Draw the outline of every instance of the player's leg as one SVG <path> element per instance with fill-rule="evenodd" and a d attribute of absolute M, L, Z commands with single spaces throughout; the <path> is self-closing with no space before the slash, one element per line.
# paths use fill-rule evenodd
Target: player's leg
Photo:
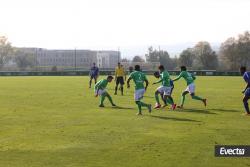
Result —
<path fill-rule="evenodd" d="M 187 88 L 192 98 L 192 99 L 202 101 L 206 107 L 206 99 L 200 97 L 195 95 L 195 86 L 193 82 L 192 84 L 188 85 L 188 88 Z"/>
<path fill-rule="evenodd" d="M 103 104 L 106 96 L 102 95 L 100 97 L 100 102 L 99 107 L 104 107 L 104 104 Z"/>
<path fill-rule="evenodd" d="M 155 97 L 156 103 L 154 108 L 157 109 L 161 108 L 161 105 L 159 99 L 159 94 L 163 94 L 164 92 L 164 88 L 165 87 L 161 86 L 157 88 L 155 92 Z"/>
<path fill-rule="evenodd" d="M 164 93 L 160 93 L 161 99 L 163 102 L 164 103 L 163 108 L 167 106 L 168 105 L 166 100 L 164 98 Z"/>
<path fill-rule="evenodd" d="M 173 97 L 172 99 L 171 95 L 166 95 L 168 96 L 164 96 L 168 104 L 169 103 L 171 105 L 171 109 L 174 110 L 176 109 L 176 104 L 174 102 Z"/>
<path fill-rule="evenodd" d="M 95 85 L 97 82 L 97 76 L 95 76 L 94 79 Z"/>
<path fill-rule="evenodd" d="M 201 101 L 205 104 L 203 105 L 206 106 L 206 99 L 200 97 L 195 95 L 195 86 L 193 82 L 192 84 L 188 85 L 188 89 L 190 94 L 192 98 L 192 99 L 196 100 Z"/>
<path fill-rule="evenodd" d="M 135 102 L 136 103 L 138 107 L 138 111 L 137 115 L 142 115 L 142 111 L 141 110 L 142 106 L 140 101 L 141 97 L 140 92 L 139 94 L 139 90 L 135 90 L 134 96 Z"/>
<path fill-rule="evenodd" d="M 99 107 L 104 107 L 104 101 L 106 97 L 105 92 L 105 90 L 100 90 L 99 89 L 98 94 L 100 98 L 100 102 Z"/>
<path fill-rule="evenodd" d="M 112 98 L 107 91 L 106 93 L 105 91 L 105 96 L 107 97 L 110 102 L 112 106 L 116 106 L 113 102 Z"/>
<path fill-rule="evenodd" d="M 151 104 L 149 104 L 145 103 L 140 100 L 139 103 L 141 107 L 145 107 L 148 108 L 149 113 L 151 113 L 152 109 L 152 108 Z M 142 99 L 142 98 L 141 97 L 141 99 Z"/>
<path fill-rule="evenodd" d="M 248 101 L 250 97 L 248 96 L 244 96 L 243 101 L 244 107 L 247 114 L 250 114 L 249 108 Z"/>
<path fill-rule="evenodd" d="M 148 104 L 141 101 L 139 101 L 141 106 L 144 107 L 148 108 L 149 113 L 151 113 L 152 109 L 151 108 L 151 104 Z"/>
<path fill-rule="evenodd" d="M 164 99 L 166 100 L 168 104 L 173 105 L 174 103 L 172 97 L 168 95 L 164 95 Z"/>
<path fill-rule="evenodd" d="M 89 87 L 90 88 L 91 88 L 92 82 L 93 77 L 91 76 L 90 75 Z"/>
<path fill-rule="evenodd" d="M 159 96 L 157 96 L 161 93 L 157 90 L 155 92 L 155 97 L 156 103 L 154 108 L 157 109 L 158 109 L 162 106 L 161 105 L 159 101 Z"/>
<path fill-rule="evenodd" d="M 191 93 L 190 96 L 191 94 L 192 99 L 197 100 L 199 100 L 203 102 L 203 104 L 205 100 L 207 100 L 195 95 L 195 93 Z"/>
<path fill-rule="evenodd" d="M 121 87 L 121 95 L 125 94 L 123 93 L 124 91 L 123 85 L 121 85 L 120 89 Z"/>
<path fill-rule="evenodd" d="M 177 105 L 178 108 L 183 108 L 185 100 L 185 97 L 189 92 L 185 90 L 182 94 L 181 97 L 181 103 L 178 107 Z"/>
<path fill-rule="evenodd" d="M 123 95 L 123 89 L 124 91 L 123 87 L 124 83 L 124 78 L 122 77 L 120 81 L 120 82 L 121 95 Z"/>
<path fill-rule="evenodd" d="M 147 107 L 149 112 L 151 113 L 152 108 L 151 110 L 151 104 L 147 104 L 141 101 L 141 99 L 142 99 L 145 92 L 145 90 L 143 89 L 138 89 L 140 90 L 136 90 L 135 93 L 135 101 L 138 107 L 139 112 L 138 113 L 139 115 L 143 114 L 141 112 L 141 108 L 143 107 Z"/>
<path fill-rule="evenodd" d="M 250 114 L 249 108 L 248 101 L 250 98 L 250 89 L 249 88 L 245 91 L 244 95 L 243 100 L 244 107 L 247 114 Z"/>
<path fill-rule="evenodd" d="M 137 115 L 142 115 L 141 109 L 141 105 L 140 101 L 135 101 L 135 103 L 136 103 L 138 107 L 138 111 Z"/>
<path fill-rule="evenodd" d="M 171 94 L 172 88 L 170 87 L 166 87 L 166 88 L 164 92 L 164 99 L 171 105 L 173 110 L 175 110 L 176 106 L 176 104 L 174 102 L 173 97 L 172 99 Z"/>
<path fill-rule="evenodd" d="M 173 108 L 171 109 L 175 109 L 176 108 L 176 104 L 174 102 L 172 95 L 174 87 L 173 85 L 171 88 L 169 99 L 170 97 L 170 101 L 171 99 L 175 105 L 171 107 Z"/>
<path fill-rule="evenodd" d="M 119 77 L 117 77 L 116 80 L 115 92 L 114 95 L 117 95 L 117 91 L 119 83 Z"/>
<path fill-rule="evenodd" d="M 184 89 L 186 90 L 182 92 L 181 99 L 181 103 L 178 107 L 177 105 L 177 108 L 183 108 L 185 100 L 186 95 L 190 92 L 190 87 L 189 86 L 191 85 L 188 85 L 186 89 Z"/>

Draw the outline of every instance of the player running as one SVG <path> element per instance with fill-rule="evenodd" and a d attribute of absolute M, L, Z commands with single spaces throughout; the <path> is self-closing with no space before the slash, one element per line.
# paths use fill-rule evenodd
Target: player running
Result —
<path fill-rule="evenodd" d="M 142 115 L 141 108 L 143 107 L 147 107 L 150 114 L 152 109 L 152 108 L 151 104 L 147 104 L 142 102 L 141 99 L 142 99 L 144 94 L 147 89 L 149 83 L 147 79 L 145 74 L 141 72 L 140 67 L 139 65 L 135 65 L 135 71 L 131 73 L 127 81 L 127 87 L 130 88 L 130 81 L 132 78 L 135 84 L 135 91 L 134 95 L 135 103 L 136 103 L 138 107 L 138 111 L 137 115 Z M 145 89 L 144 86 L 144 81 L 146 84 Z"/>
<path fill-rule="evenodd" d="M 181 72 L 179 76 L 172 81 L 176 81 L 180 79 L 180 78 L 184 78 L 187 83 L 187 87 L 185 91 L 182 94 L 181 101 L 181 105 L 176 107 L 181 108 L 183 108 L 184 103 L 185 99 L 185 95 L 189 93 L 190 93 L 190 94 L 192 98 L 192 99 L 202 101 L 206 107 L 207 103 L 207 100 L 198 96 L 195 95 L 195 86 L 194 81 L 196 78 L 194 75 L 186 71 L 186 67 L 185 66 L 181 66 Z"/>
<path fill-rule="evenodd" d="M 106 88 L 108 83 L 112 82 L 113 77 L 112 76 L 108 76 L 107 79 L 103 79 L 97 82 L 95 85 L 94 89 L 95 93 L 95 97 L 97 97 L 99 94 L 100 98 L 100 103 L 99 107 L 104 107 L 104 104 L 103 103 L 106 97 L 107 97 L 110 102 L 112 106 L 116 106 L 113 102 L 112 98 L 111 97 L 107 91 L 104 89 Z"/>
<path fill-rule="evenodd" d="M 115 93 L 113 94 L 117 95 L 117 93 L 118 85 L 120 84 L 121 95 L 123 95 L 123 91 L 124 79 L 126 80 L 126 74 L 124 69 L 120 63 L 118 63 L 118 65 L 115 70 L 115 82 L 116 80 Z"/>
<path fill-rule="evenodd" d="M 89 88 L 91 88 L 92 81 L 94 78 L 95 84 L 96 84 L 99 73 L 99 68 L 97 67 L 96 66 L 94 62 L 93 65 L 90 70 L 89 77 L 90 75 Z"/>
<path fill-rule="evenodd" d="M 164 100 L 164 92 L 159 92 L 159 93 L 161 97 L 161 99 L 163 102 L 164 103 L 163 108 L 167 106 L 168 105 L 166 100 Z M 158 71 L 154 72 L 153 76 L 154 75 L 158 80 L 160 78 L 160 74 Z M 173 82 L 172 81 L 172 83 L 173 83 Z M 156 91 L 157 91 L 157 90 L 156 89 Z M 156 93 L 156 92 L 155 91 L 155 93 Z"/>
<path fill-rule="evenodd" d="M 160 94 L 162 102 L 163 100 L 164 105 L 161 107 L 164 108 L 167 106 L 168 106 L 168 104 L 167 100 L 164 99 L 164 92 L 160 93 Z M 174 88 L 173 82 L 174 81 L 170 80 L 171 89 L 171 93 L 170 93 L 172 97 L 172 93 Z M 160 74 L 159 77 L 157 78 L 160 78 Z"/>
<path fill-rule="evenodd" d="M 162 108 L 165 108 L 167 105 L 168 107 L 167 100 L 164 100 L 164 92 L 160 92 L 161 100 L 163 101 L 164 105 L 163 104 Z M 171 91 L 171 96 L 173 91 L 174 87 L 174 84 L 172 80 L 173 79 L 170 79 Z M 157 70 L 157 72 L 154 72 L 154 76 L 158 79 L 160 78 L 160 74 Z"/>
<path fill-rule="evenodd" d="M 248 101 L 250 98 L 250 72 L 248 72 L 246 71 L 246 67 L 241 67 L 240 70 L 242 76 L 243 74 L 243 79 L 244 79 L 246 83 L 246 87 L 245 88 L 242 92 L 244 94 L 243 101 L 244 106 L 246 113 L 246 115 L 250 116 L 249 105 L 248 106 Z"/>
<path fill-rule="evenodd" d="M 156 82 L 152 83 L 154 84 L 161 83 L 163 84 L 159 87 L 157 89 L 155 92 L 155 96 L 156 104 L 154 108 L 157 109 L 161 108 L 161 105 L 159 101 L 159 94 L 163 94 L 163 100 L 165 104 L 167 103 L 171 104 L 173 110 L 175 110 L 176 106 L 176 103 L 175 105 L 172 96 L 171 98 L 172 88 L 171 81 L 169 73 L 165 70 L 163 65 L 160 65 L 158 68 L 160 72 L 160 80 Z M 154 76 L 158 77 L 157 75 Z"/>

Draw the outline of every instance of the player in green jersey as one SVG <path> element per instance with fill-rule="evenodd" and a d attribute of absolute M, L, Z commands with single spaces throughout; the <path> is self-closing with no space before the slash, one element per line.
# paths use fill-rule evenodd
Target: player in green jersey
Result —
<path fill-rule="evenodd" d="M 195 95 L 195 86 L 194 81 L 196 78 L 194 75 L 186 71 L 186 67 L 185 66 L 181 66 L 181 72 L 177 78 L 173 79 L 173 81 L 176 81 L 180 79 L 180 78 L 184 78 L 187 83 L 187 87 L 185 91 L 183 91 L 181 99 L 181 105 L 176 107 L 181 108 L 183 108 L 184 103 L 185 99 L 185 95 L 189 93 L 190 93 L 190 94 L 192 98 L 193 99 L 198 100 L 203 102 L 206 107 L 207 103 L 207 100 L 198 96 Z"/>
<path fill-rule="evenodd" d="M 160 74 L 160 80 L 156 82 L 152 83 L 154 84 L 161 83 L 161 86 L 157 88 L 157 90 L 155 92 L 155 96 L 156 104 L 154 108 L 157 109 L 158 109 L 162 106 L 161 105 L 159 101 L 159 94 L 163 94 L 163 99 L 171 105 L 173 110 L 175 110 L 176 106 L 176 104 L 174 104 L 173 98 L 171 96 L 172 88 L 170 76 L 168 72 L 165 69 L 163 65 L 161 65 L 158 67 Z"/>
<path fill-rule="evenodd" d="M 164 105 L 161 107 L 164 108 L 167 106 L 168 106 L 167 101 L 168 100 L 164 100 L 164 92 L 160 92 L 161 100 L 163 101 Z M 154 75 L 158 80 L 160 77 L 160 73 L 161 72 L 158 71 L 154 72 L 153 76 Z M 170 79 L 171 91 L 170 95 L 172 95 L 172 94 L 174 87 L 173 81 Z"/>
<path fill-rule="evenodd" d="M 135 103 L 137 104 L 138 108 L 138 114 L 136 115 L 142 115 L 141 108 L 143 107 L 147 107 L 149 112 L 151 113 L 151 104 L 147 104 L 141 101 L 146 90 L 149 84 L 145 74 L 141 72 L 140 67 L 139 65 L 135 65 L 135 71 L 131 73 L 127 81 L 127 87 L 130 88 L 130 81 L 132 78 L 135 84 L 135 91 L 134 95 Z M 144 81 L 146 84 L 145 88 L 144 86 Z"/>
<path fill-rule="evenodd" d="M 103 103 L 106 97 L 107 97 L 110 102 L 112 106 L 116 106 L 113 102 L 112 98 L 111 97 L 107 91 L 104 89 L 106 88 L 108 83 L 112 82 L 113 77 L 112 76 L 108 76 L 107 79 L 103 79 L 97 82 L 95 85 L 94 89 L 95 93 L 95 97 L 97 97 L 99 94 L 100 98 L 100 103 L 99 107 L 104 107 L 104 104 Z"/>

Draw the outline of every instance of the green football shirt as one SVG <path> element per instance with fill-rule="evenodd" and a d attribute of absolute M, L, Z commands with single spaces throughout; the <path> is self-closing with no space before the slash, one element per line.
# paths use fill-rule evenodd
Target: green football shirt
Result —
<path fill-rule="evenodd" d="M 160 76 L 160 80 L 157 82 L 155 83 L 160 83 L 161 81 L 162 85 L 162 86 L 171 87 L 170 80 L 170 76 L 168 72 L 166 71 L 162 71 L 164 72 L 161 72 Z"/>
<path fill-rule="evenodd" d="M 174 81 L 176 81 L 180 79 L 180 78 L 184 78 L 187 83 L 187 85 L 188 85 L 194 82 L 195 78 L 196 79 L 194 75 L 186 71 L 182 71 L 178 77 L 173 80 Z"/>
<path fill-rule="evenodd" d="M 131 73 L 129 77 L 132 78 L 135 84 L 135 88 L 136 90 L 140 89 L 144 89 L 144 81 L 147 80 L 146 75 L 143 73 L 139 71 L 135 71 Z"/>
<path fill-rule="evenodd" d="M 99 81 L 95 84 L 95 85 L 94 89 L 95 91 L 99 89 L 100 89 L 104 90 L 107 86 L 108 82 L 107 79 L 103 79 Z"/>

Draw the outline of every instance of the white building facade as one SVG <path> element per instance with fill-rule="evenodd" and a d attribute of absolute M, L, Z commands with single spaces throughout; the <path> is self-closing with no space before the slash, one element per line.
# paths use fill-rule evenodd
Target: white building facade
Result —
<path fill-rule="evenodd" d="M 83 50 L 79 50 L 75 49 L 69 50 L 53 50 L 38 48 L 18 48 L 24 52 L 31 53 L 36 57 L 37 66 L 41 68 L 45 67 L 50 68 L 55 66 L 60 69 L 71 68 L 85 69 L 89 69 L 92 64 L 95 63 L 100 68 L 115 68 L 117 64 L 120 59 L 120 52 L 118 51 L 103 51 Z"/>
<path fill-rule="evenodd" d="M 118 65 L 117 64 L 120 60 L 120 52 L 116 51 L 97 51 L 97 66 L 101 68 L 114 68 Z"/>

